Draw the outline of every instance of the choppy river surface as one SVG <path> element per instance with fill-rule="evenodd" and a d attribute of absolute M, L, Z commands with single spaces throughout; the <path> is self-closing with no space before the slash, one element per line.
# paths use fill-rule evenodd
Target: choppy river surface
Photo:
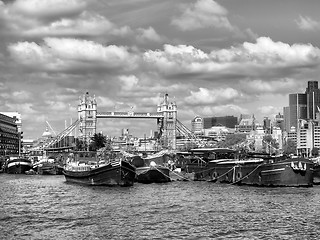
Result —
<path fill-rule="evenodd" d="M 320 186 L 309 188 L 262 188 L 219 184 L 206 182 L 178 181 L 165 184 L 136 184 L 132 187 L 93 187 L 66 183 L 63 176 L 19 175 L 0 174 L 0 239 L 152 239 L 320 239 Z"/>

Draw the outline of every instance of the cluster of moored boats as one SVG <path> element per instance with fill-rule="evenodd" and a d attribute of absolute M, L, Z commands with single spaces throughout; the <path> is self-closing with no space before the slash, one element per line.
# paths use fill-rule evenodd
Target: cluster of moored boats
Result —
<path fill-rule="evenodd" d="M 69 153 L 66 159 L 62 161 L 56 158 L 44 158 L 35 160 L 30 158 L 16 157 L 8 158 L 3 165 L 2 171 L 8 173 L 43 174 L 63 174 L 67 182 L 79 183 L 88 185 L 127 186 L 132 186 L 134 182 L 147 183 L 162 183 L 169 182 L 173 180 L 189 180 L 214 182 L 241 185 L 268 186 L 283 187 L 287 186 L 292 187 L 309 187 L 320 183 L 320 169 L 318 161 L 300 157 L 278 156 L 262 153 L 241 153 L 237 151 L 225 148 L 199 148 L 197 149 L 192 149 L 187 152 L 177 152 L 173 153 L 166 150 L 147 156 L 119 151 L 81 152 L 77 152 Z"/>
<path fill-rule="evenodd" d="M 63 163 L 60 159 L 52 157 L 43 156 L 39 157 L 39 156 L 35 157 L 15 156 L 7 156 L 2 162 L 1 167 L 0 165 L 1 172 L 12 174 L 27 174 L 32 175 L 36 174 L 47 175 L 57 175 L 62 174 L 63 168 Z"/>

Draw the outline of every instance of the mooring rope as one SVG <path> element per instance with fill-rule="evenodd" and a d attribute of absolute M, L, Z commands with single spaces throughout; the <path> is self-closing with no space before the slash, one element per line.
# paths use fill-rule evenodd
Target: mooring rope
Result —
<path fill-rule="evenodd" d="M 167 175 L 161 171 L 155 166 L 153 166 L 153 168 L 160 172 L 162 174 L 170 179 L 170 181 L 172 181 L 171 177 Z M 170 170 L 168 167 L 167 169 L 170 171 Z"/>
<path fill-rule="evenodd" d="M 120 165 L 120 167 L 129 171 L 135 174 L 136 174 L 136 171 L 135 171 L 124 166 Z"/>
<path fill-rule="evenodd" d="M 230 172 L 235 169 L 236 166 L 233 167 L 225 173 L 211 180 L 208 181 L 215 181 L 222 177 L 226 175 Z"/>
<path fill-rule="evenodd" d="M 260 164 L 248 174 L 241 178 L 237 181 L 230 183 L 232 185 L 236 184 L 240 182 L 244 179 L 247 178 L 261 166 L 265 163 L 261 163 L 263 164 Z"/>
<path fill-rule="evenodd" d="M 178 176 L 179 177 L 185 180 L 189 181 L 190 179 L 191 178 L 187 178 L 178 174 L 172 170 L 169 169 L 170 171 L 171 172 Z"/>

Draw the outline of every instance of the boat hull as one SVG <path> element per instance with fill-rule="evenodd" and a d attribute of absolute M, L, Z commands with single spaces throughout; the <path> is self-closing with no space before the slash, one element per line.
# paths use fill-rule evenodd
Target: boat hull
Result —
<path fill-rule="evenodd" d="M 320 185 L 320 166 L 319 164 L 315 164 L 314 166 L 314 170 L 313 181 L 314 185 Z"/>
<path fill-rule="evenodd" d="M 90 185 L 121 186 L 132 186 L 134 182 L 135 176 L 135 168 L 130 164 L 126 162 L 122 161 L 119 165 L 113 166 L 110 164 L 99 167 L 89 170 L 81 171 L 77 171 L 65 169 L 63 171 L 66 181 L 67 182 L 77 183 L 81 184 Z"/>
<path fill-rule="evenodd" d="M 313 186 L 313 163 L 306 159 L 288 159 L 282 161 L 270 163 L 262 162 L 252 162 L 240 161 L 236 164 L 227 162 L 218 164 L 208 165 L 207 172 L 197 173 L 195 175 L 196 180 L 205 180 L 241 185 L 247 185 L 277 187 L 285 186 L 292 187 L 309 187 Z"/>
<path fill-rule="evenodd" d="M 9 160 L 7 164 L 6 172 L 10 174 L 25 174 L 25 172 L 30 170 L 32 168 L 32 164 L 30 160 L 26 159 L 16 159 L 12 160 Z"/>
<path fill-rule="evenodd" d="M 140 183 L 161 183 L 170 182 L 171 180 L 170 176 L 169 178 L 170 171 L 167 167 L 157 166 L 150 166 L 148 167 L 138 167 L 136 170 L 136 181 Z"/>
<path fill-rule="evenodd" d="M 63 168 L 59 166 L 56 164 L 46 163 L 40 164 L 42 165 L 37 166 L 37 173 L 41 175 L 62 175 Z"/>

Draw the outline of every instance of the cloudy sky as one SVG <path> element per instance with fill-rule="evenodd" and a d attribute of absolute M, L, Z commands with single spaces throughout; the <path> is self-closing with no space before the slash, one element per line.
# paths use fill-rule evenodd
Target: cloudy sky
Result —
<path fill-rule="evenodd" d="M 288 93 L 305 92 L 307 81 L 320 79 L 320 33 L 319 0 L 170 0 L 67 0 L 25 0 L 7 1 L 1 0 L 0 5 L 0 93 L 1 111 L 18 111 L 22 115 L 24 138 L 33 139 L 40 137 L 45 129 L 45 121 L 49 122 L 56 132 L 60 132 L 71 119 L 76 120 L 79 96 L 88 91 L 97 98 L 99 112 L 114 110 L 119 111 L 146 111 L 155 112 L 161 95 L 167 92 L 170 98 L 177 103 L 179 120 L 189 127 L 192 118 L 198 115 L 204 117 L 233 115 L 238 117 L 241 113 L 254 114 L 260 122 L 264 116 L 272 117 L 288 104 Z M 98 121 L 98 131 L 102 131 L 105 135 L 120 135 L 121 128 L 129 128 L 131 133 L 140 136 L 157 128 L 154 120 L 118 120 L 102 119 Z"/>

